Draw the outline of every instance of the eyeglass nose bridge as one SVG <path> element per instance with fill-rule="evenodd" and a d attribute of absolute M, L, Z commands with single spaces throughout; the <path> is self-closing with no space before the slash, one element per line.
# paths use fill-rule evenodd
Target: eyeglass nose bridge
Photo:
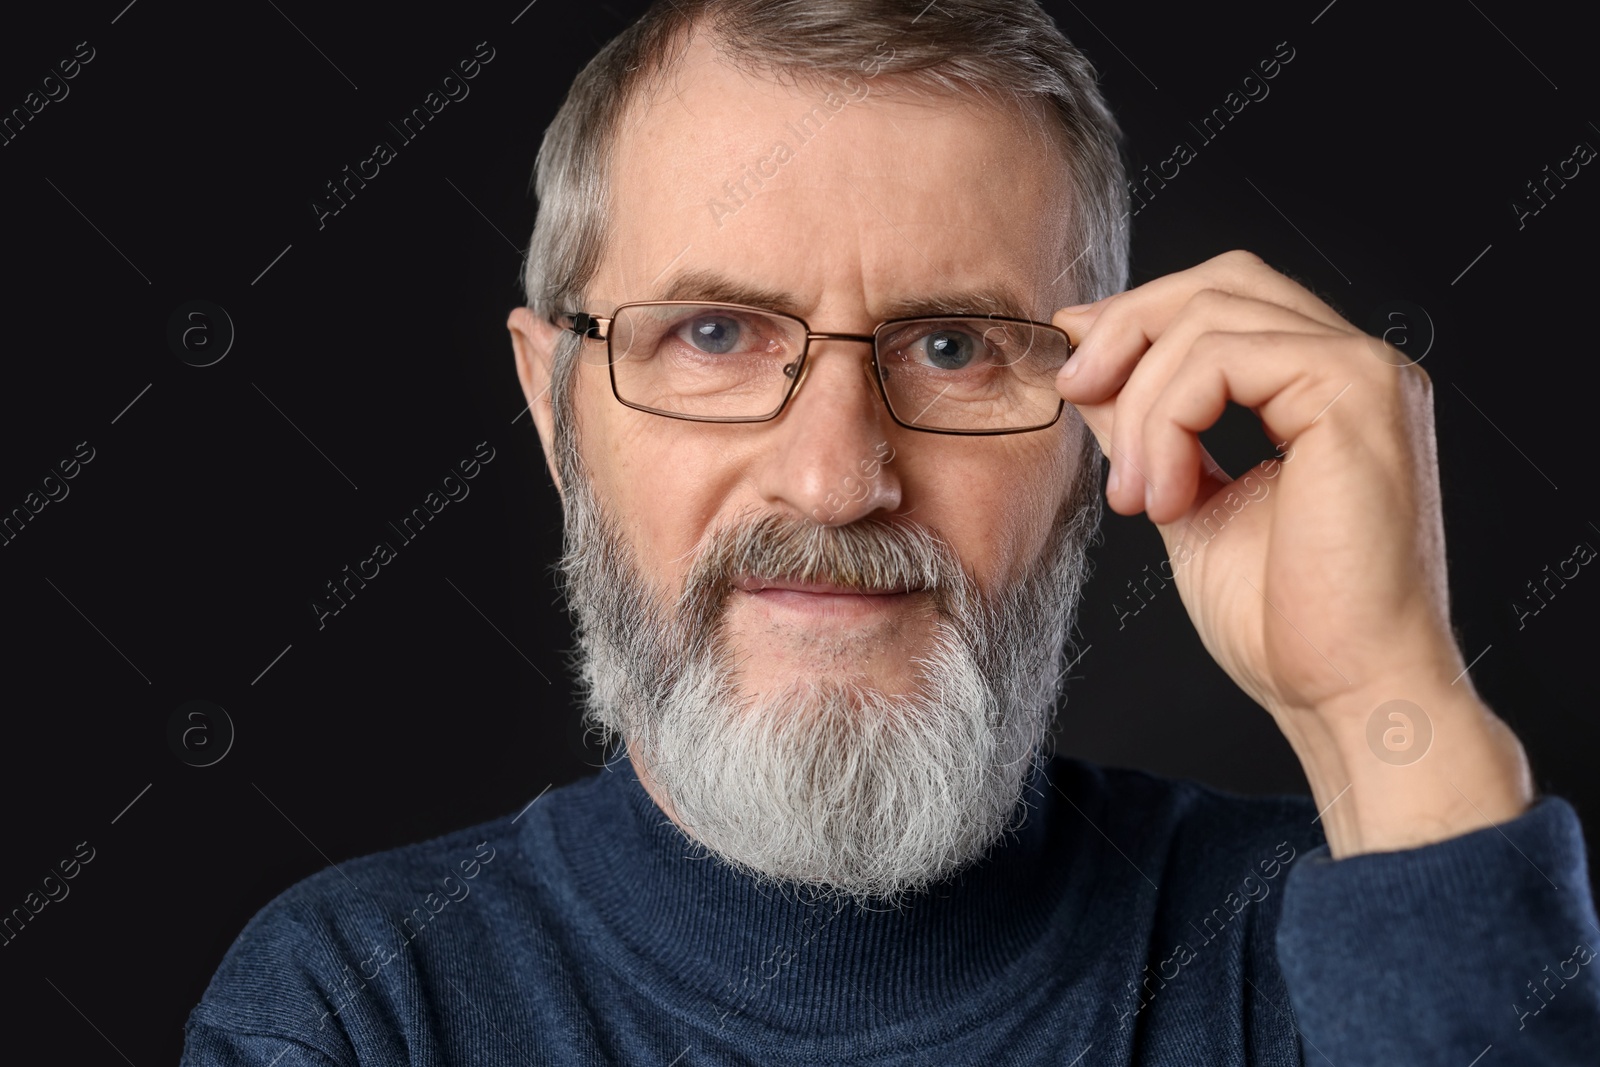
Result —
<path fill-rule="evenodd" d="M 892 409 L 876 366 L 876 335 L 811 331 L 805 333 L 805 345 L 800 362 L 797 379 L 785 399 L 779 410 L 785 409 L 799 392 L 807 376 L 811 363 L 811 342 L 819 340 L 829 340 L 862 343 L 871 346 L 871 351 L 863 366 L 863 370 L 886 408 Z"/>

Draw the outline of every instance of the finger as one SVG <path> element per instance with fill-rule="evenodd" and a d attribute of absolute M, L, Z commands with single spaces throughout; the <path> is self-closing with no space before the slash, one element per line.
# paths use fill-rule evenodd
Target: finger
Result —
<path fill-rule="evenodd" d="M 1337 368 L 1348 367 L 1346 351 L 1360 345 L 1359 337 L 1262 332 L 1240 333 L 1215 332 L 1202 335 L 1189 348 L 1189 357 L 1171 378 L 1143 417 L 1141 455 L 1153 481 L 1145 511 L 1158 525 L 1179 521 L 1190 513 L 1200 498 L 1197 492 L 1203 472 L 1198 434 L 1213 425 L 1229 401 L 1256 410 L 1272 440 L 1292 442 L 1326 414 L 1355 380 L 1353 376 L 1341 382 Z"/>
<path fill-rule="evenodd" d="M 1102 454 L 1110 458 L 1112 445 L 1110 431 L 1114 405 L 1110 403 L 1093 405 L 1073 405 L 1074 409 L 1094 436 Z"/>
<path fill-rule="evenodd" d="M 1141 487 L 1146 484 L 1138 464 L 1123 453 L 1115 451 L 1109 430 L 1114 404 L 1074 406 L 1079 416 L 1095 436 L 1101 452 L 1111 460 L 1111 475 L 1121 480 L 1123 471 L 1131 471 L 1128 477 L 1138 478 L 1136 485 Z M 1228 483 L 1232 480 L 1222 467 L 1196 437 L 1195 442 L 1199 466 L 1205 480 L 1214 481 L 1217 488 Z M 1120 494 L 1120 484 L 1115 487 L 1108 484 L 1108 502 L 1118 511 L 1117 501 L 1127 499 Z M 1139 508 L 1124 504 L 1120 513 L 1134 514 Z"/>
<path fill-rule="evenodd" d="M 1157 452 L 1152 441 L 1149 461 L 1153 470 L 1159 470 L 1159 491 L 1153 481 L 1147 493 L 1144 509 L 1151 522 L 1164 526 L 1190 518 L 1200 505 L 1233 481 L 1212 456 L 1195 433 L 1173 433 L 1170 439 L 1158 443 L 1162 446 Z M 1173 501 L 1185 502 L 1174 505 Z"/>
<path fill-rule="evenodd" d="M 1108 459 L 1109 465 L 1106 486 L 1106 498 L 1109 505 L 1121 514 L 1135 514 L 1142 506 L 1144 487 L 1147 481 L 1138 458 L 1127 453 L 1116 442 L 1113 430 L 1116 417 L 1116 405 L 1110 402 L 1097 405 L 1074 406 L 1079 415 L 1094 434 L 1102 452 Z"/>
<path fill-rule="evenodd" d="M 1189 356 L 1196 339 L 1216 332 L 1303 332 L 1308 336 L 1341 336 L 1325 326 L 1282 306 L 1217 290 L 1205 290 L 1195 295 L 1169 327 L 1135 362 L 1125 381 L 1115 395 L 1113 417 L 1108 428 L 1111 440 L 1106 453 L 1112 460 L 1114 480 L 1108 476 L 1108 503 L 1121 514 L 1136 514 L 1156 490 L 1159 479 L 1146 460 L 1143 431 L 1148 411 Z M 1116 468 L 1120 460 L 1124 468 L 1119 472 Z"/>
<path fill-rule="evenodd" d="M 1061 308 L 1052 315 L 1050 322 L 1068 333 L 1069 338 L 1075 346 L 1080 345 L 1100 314 L 1116 293 L 1091 303 Z"/>
<path fill-rule="evenodd" d="M 1091 314 L 1063 316 L 1060 322 L 1077 343 L 1079 352 L 1064 366 L 1058 379 L 1068 400 L 1095 401 L 1120 389 L 1142 351 L 1164 334 L 1194 296 L 1208 290 L 1275 304 L 1334 331 L 1356 332 L 1354 328 L 1314 295 L 1249 253 L 1227 253 L 1188 270 L 1167 275 L 1101 302 Z"/>

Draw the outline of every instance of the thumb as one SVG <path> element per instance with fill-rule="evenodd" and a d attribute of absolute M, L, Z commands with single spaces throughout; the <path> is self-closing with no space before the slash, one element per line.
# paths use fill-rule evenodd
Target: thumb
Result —
<path fill-rule="evenodd" d="M 1051 318 L 1051 323 L 1065 330 L 1075 345 L 1081 345 L 1084 337 L 1108 303 L 1114 297 L 1108 296 L 1092 303 L 1069 306 L 1058 309 Z"/>
<path fill-rule="evenodd" d="M 1075 374 L 1082 357 L 1078 353 L 1096 322 L 1114 297 L 1108 296 L 1092 303 L 1063 307 L 1054 313 L 1051 320 L 1052 324 L 1065 331 L 1074 348 L 1074 353 L 1058 375 L 1058 384 L 1063 383 Z"/>

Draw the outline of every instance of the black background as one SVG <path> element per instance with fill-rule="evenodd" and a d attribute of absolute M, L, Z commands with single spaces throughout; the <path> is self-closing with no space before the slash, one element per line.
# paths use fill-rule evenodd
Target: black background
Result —
<path fill-rule="evenodd" d="M 9 112 L 81 40 L 95 59 L 0 154 L 7 347 L 0 375 L 0 511 L 10 512 L 82 440 L 95 457 L 0 553 L 0 602 L 6 611 L 2 911 L 8 913 L 81 841 L 96 851 L 69 888 L 0 952 L 9 1045 L 35 1029 L 61 1062 L 174 1062 L 184 1019 L 235 934 L 278 891 L 329 863 L 518 810 L 542 789 L 589 773 L 564 664 L 570 638 L 549 568 L 559 547 L 559 509 L 515 378 L 504 326 L 534 208 L 525 190 L 540 137 L 577 69 L 642 6 L 518 0 L 397 10 L 389 5 L 111 1 L 6 18 L 0 42 L 0 107 Z M 1425 308 L 1434 336 L 1423 366 L 1434 376 L 1456 619 L 1478 688 L 1525 740 L 1539 785 L 1597 815 L 1592 613 L 1600 584 L 1587 568 L 1520 629 L 1512 601 L 1582 541 L 1600 545 L 1592 488 L 1593 249 L 1600 177 L 1588 166 L 1520 229 L 1510 201 L 1581 141 L 1600 146 L 1590 39 L 1568 8 L 1494 0 L 1430 6 L 1425 16 L 1374 0 L 1180 7 L 1083 2 L 1049 5 L 1068 35 L 1088 50 L 1127 132 L 1136 170 L 1187 139 L 1200 153 L 1135 219 L 1135 283 L 1243 246 L 1316 288 L 1359 325 L 1396 299 Z M 1060 735 L 1065 751 L 1247 791 L 1303 791 L 1304 778 L 1272 724 L 1208 661 L 1172 590 L 1117 625 L 1124 583 L 1165 554 L 1146 520 L 1107 517 Z M 420 537 L 321 630 L 308 603 L 483 440 L 496 456 Z M 320 230 L 309 202 L 483 40 L 495 53 L 470 88 Z M 225 307 L 237 333 L 227 357 L 207 368 L 186 365 L 166 343 L 173 311 L 196 298 Z M 168 718 L 192 698 L 225 707 L 238 736 L 215 766 L 187 767 L 167 745 Z M 1282 41 L 1296 57 L 1211 145 L 1188 130 Z M 1220 457 L 1232 467 L 1265 454 L 1250 429 L 1224 429 Z M 1430 332 L 1418 319 L 1402 339 L 1417 353 Z"/>

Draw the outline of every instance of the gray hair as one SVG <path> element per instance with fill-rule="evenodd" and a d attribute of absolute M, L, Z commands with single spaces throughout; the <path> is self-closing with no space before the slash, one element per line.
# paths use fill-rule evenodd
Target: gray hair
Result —
<path fill-rule="evenodd" d="M 540 207 L 522 275 L 527 305 L 540 318 L 579 309 L 585 288 L 597 270 L 607 234 L 608 168 L 612 145 L 632 99 L 671 69 L 672 59 L 696 28 L 704 26 L 726 60 L 749 72 L 808 78 L 860 75 L 864 58 L 873 59 L 873 76 L 925 95 L 971 94 L 1046 114 L 1069 157 L 1073 212 L 1065 278 L 1078 299 L 1088 302 L 1124 289 L 1128 272 L 1128 197 L 1117 124 L 1100 94 L 1092 65 L 1034 0 L 940 0 L 932 15 L 925 0 L 658 0 L 641 18 L 609 42 L 577 76 L 564 103 L 546 132 L 535 164 L 534 189 Z M 551 386 L 557 470 L 564 482 L 579 464 L 570 411 L 571 377 L 579 338 L 567 334 L 555 355 Z"/>

